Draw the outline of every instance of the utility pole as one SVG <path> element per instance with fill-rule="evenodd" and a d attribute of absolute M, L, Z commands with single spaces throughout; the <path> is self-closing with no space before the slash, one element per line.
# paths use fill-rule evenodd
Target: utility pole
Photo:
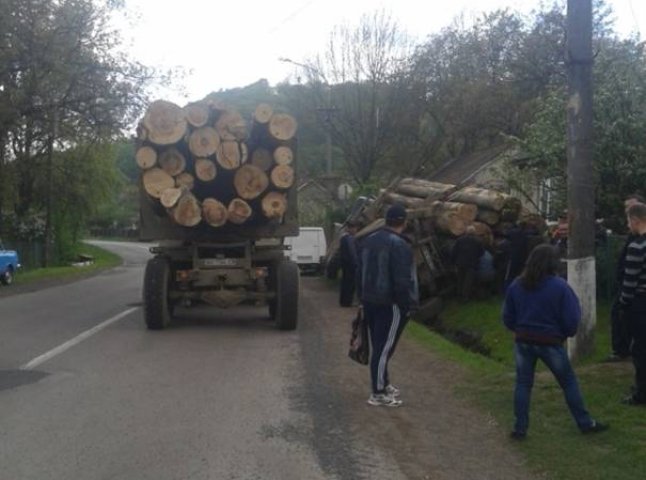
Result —
<path fill-rule="evenodd" d="M 568 348 L 571 357 L 576 358 L 589 353 L 594 349 L 594 331 L 596 320 L 595 228 L 595 190 L 592 160 L 592 69 L 593 62 L 592 45 L 592 0 L 567 0 L 567 60 L 568 82 L 567 125 L 567 188 L 569 233 L 568 238 L 568 281 L 578 296 L 582 306 L 582 320 L 576 336 L 569 341 Z"/>

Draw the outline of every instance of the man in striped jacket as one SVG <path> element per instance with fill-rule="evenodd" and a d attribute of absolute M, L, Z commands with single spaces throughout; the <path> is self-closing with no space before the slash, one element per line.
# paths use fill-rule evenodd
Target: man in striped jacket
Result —
<path fill-rule="evenodd" d="M 619 299 L 625 320 L 629 327 L 633 336 L 633 342 L 631 351 L 635 370 L 635 387 L 633 393 L 623 401 L 631 405 L 646 404 L 646 205 L 640 203 L 630 206 L 627 210 L 628 222 L 630 230 L 635 236 L 634 240 L 628 245 L 624 266 L 623 280 Z"/>

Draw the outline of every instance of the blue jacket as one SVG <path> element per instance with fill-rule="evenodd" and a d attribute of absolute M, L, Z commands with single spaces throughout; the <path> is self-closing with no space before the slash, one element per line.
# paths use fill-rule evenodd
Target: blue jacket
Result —
<path fill-rule="evenodd" d="M 503 320 L 506 327 L 514 332 L 517 340 L 543 344 L 555 344 L 563 341 L 568 337 L 575 335 L 581 316 L 579 301 L 574 292 L 564 279 L 556 276 L 549 276 L 541 282 L 535 290 L 526 290 L 517 278 L 508 288 L 503 309 Z"/>
<path fill-rule="evenodd" d="M 416 307 L 418 302 L 418 292 L 416 268 L 411 247 L 405 238 L 387 228 L 382 228 L 362 239 L 357 243 L 358 257 L 358 293 L 361 301 L 380 305 L 389 305 L 396 304 L 402 312 L 407 312 Z"/>

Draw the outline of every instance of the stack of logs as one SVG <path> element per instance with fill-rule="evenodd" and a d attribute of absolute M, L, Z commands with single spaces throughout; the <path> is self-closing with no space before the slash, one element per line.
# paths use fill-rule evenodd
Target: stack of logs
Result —
<path fill-rule="evenodd" d="M 260 222 L 281 221 L 288 208 L 288 191 L 295 186 L 295 135 L 298 124 L 290 114 L 275 113 L 269 104 L 259 104 L 255 110 L 250 127 L 238 111 L 211 98 L 182 107 L 167 101 L 159 100 L 151 103 L 138 127 L 135 159 L 142 172 L 142 186 L 152 201 L 160 203 L 174 222 L 185 227 L 195 227 L 203 222 L 216 229 L 227 224 L 243 225 L 253 218 Z"/>

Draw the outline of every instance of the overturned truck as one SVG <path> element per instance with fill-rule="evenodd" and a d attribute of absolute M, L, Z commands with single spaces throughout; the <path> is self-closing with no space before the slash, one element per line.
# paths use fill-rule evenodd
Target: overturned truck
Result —
<path fill-rule="evenodd" d="M 283 238 L 298 235 L 299 230 L 296 201 L 296 120 L 288 114 L 275 112 L 267 103 L 258 105 L 249 123 L 235 108 L 209 98 L 182 107 L 160 99 L 150 105 L 137 130 L 135 161 L 141 169 L 139 192 L 141 240 L 158 242 L 151 250 L 154 256 L 146 266 L 143 289 L 144 317 L 148 329 L 161 329 L 168 325 L 177 305 L 204 302 L 220 308 L 232 307 L 245 302 L 265 303 L 278 328 L 288 330 L 296 329 L 298 317 L 299 274 L 297 265 L 284 257 Z"/>

